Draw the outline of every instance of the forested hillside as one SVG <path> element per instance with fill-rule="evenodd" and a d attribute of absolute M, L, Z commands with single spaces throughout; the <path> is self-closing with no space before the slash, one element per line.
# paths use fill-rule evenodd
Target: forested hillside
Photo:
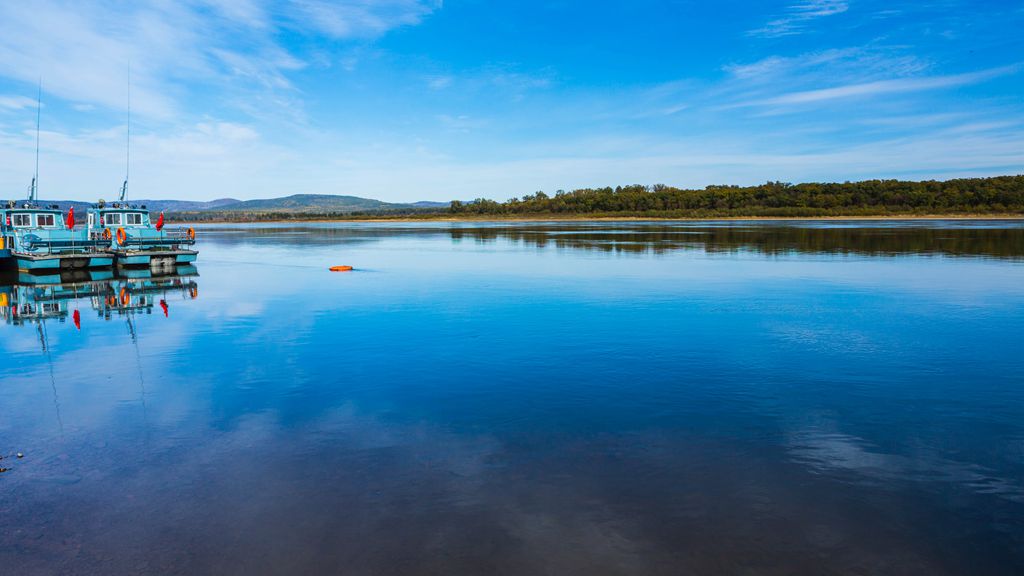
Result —
<path fill-rule="evenodd" d="M 648 187 L 640 185 L 560 191 L 550 196 L 542 192 L 502 202 L 484 199 L 467 202 L 453 201 L 448 209 L 451 215 L 604 215 L 668 217 L 728 217 L 759 216 L 773 217 L 878 215 L 897 214 L 1024 214 L 1024 176 L 1003 176 L 999 177 L 916 182 L 892 180 L 872 180 L 859 182 L 794 184 L 771 182 L 756 186 L 711 186 L 698 190 L 680 189 L 662 185 Z"/>

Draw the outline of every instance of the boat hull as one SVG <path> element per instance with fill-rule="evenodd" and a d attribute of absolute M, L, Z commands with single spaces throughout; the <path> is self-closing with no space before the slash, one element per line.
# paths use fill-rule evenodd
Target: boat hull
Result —
<path fill-rule="evenodd" d="M 134 267 L 161 267 L 192 263 L 196 261 L 199 252 L 191 250 L 161 250 L 127 251 L 114 251 L 117 266 Z"/>
<path fill-rule="evenodd" d="M 9 257 L 17 270 L 25 272 L 48 272 L 77 269 L 109 268 L 113 266 L 114 260 L 113 255 L 101 254 L 55 254 L 37 255 L 18 253 L 13 253 Z"/>

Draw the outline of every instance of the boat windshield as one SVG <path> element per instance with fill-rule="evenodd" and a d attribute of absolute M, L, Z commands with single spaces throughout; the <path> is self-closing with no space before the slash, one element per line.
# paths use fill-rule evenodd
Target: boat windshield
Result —
<path fill-rule="evenodd" d="M 101 220 L 102 224 L 108 227 L 131 226 L 140 226 L 145 225 L 144 214 L 140 212 L 106 212 L 101 215 Z"/>
<path fill-rule="evenodd" d="M 63 218 L 57 214 L 49 213 L 15 212 L 9 215 L 6 223 L 13 228 L 54 228 L 63 225 Z"/>

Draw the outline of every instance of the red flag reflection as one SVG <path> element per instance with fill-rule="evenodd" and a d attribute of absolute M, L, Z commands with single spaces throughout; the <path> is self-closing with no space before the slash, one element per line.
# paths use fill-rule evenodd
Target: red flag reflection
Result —
<path fill-rule="evenodd" d="M 168 306 L 165 300 L 161 299 L 159 303 L 165 317 L 168 317 Z"/>
<path fill-rule="evenodd" d="M 76 328 L 76 329 L 80 330 L 80 314 L 78 309 L 74 310 L 72 316 L 73 322 Z"/>

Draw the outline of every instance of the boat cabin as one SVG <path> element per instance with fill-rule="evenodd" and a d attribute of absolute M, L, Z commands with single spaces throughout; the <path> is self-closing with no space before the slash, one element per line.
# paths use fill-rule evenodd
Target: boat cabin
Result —
<path fill-rule="evenodd" d="M 99 242 L 90 239 L 85 226 L 68 229 L 64 215 L 57 205 L 42 206 L 32 203 L 18 203 L 11 201 L 0 207 L 0 265 L 7 266 L 12 263 L 20 270 L 52 270 L 56 269 L 105 267 L 112 265 L 112 257 L 99 252 Z"/>
<path fill-rule="evenodd" d="M 88 210 L 88 228 L 97 229 L 109 228 L 113 229 L 122 228 L 145 228 L 151 226 L 150 215 L 145 206 L 138 207 L 114 204 L 110 207 L 99 207 Z"/>
<path fill-rule="evenodd" d="M 42 229 L 65 229 L 64 214 L 57 208 L 41 208 L 24 205 L 20 207 L 9 207 L 2 209 L 3 218 L 1 226 L 4 233 L 15 230 Z"/>
<path fill-rule="evenodd" d="M 185 248 L 194 244 L 195 231 L 190 228 L 166 228 L 158 229 L 151 219 L 150 212 L 144 205 L 139 206 L 120 202 L 108 204 L 102 201 L 88 210 L 87 221 L 88 235 L 91 240 L 106 241 L 107 249 L 116 255 L 118 264 L 127 266 L 144 265 L 170 266 L 192 262 L 196 259 L 197 251 Z"/>

